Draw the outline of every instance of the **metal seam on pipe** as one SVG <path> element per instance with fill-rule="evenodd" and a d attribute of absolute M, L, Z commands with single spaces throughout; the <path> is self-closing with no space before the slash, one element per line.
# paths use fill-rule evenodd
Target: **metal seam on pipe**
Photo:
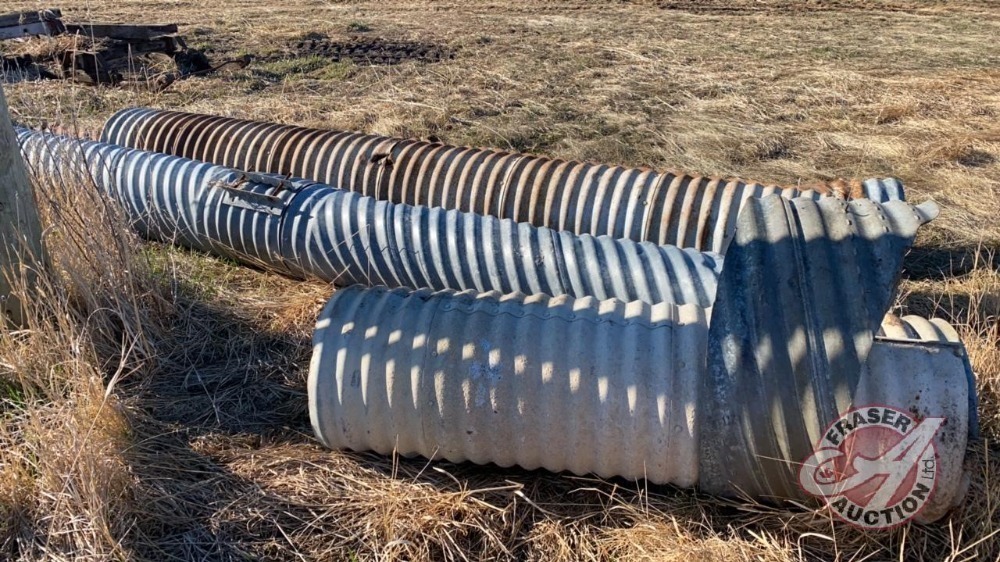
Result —
<path fill-rule="evenodd" d="M 712 483 L 711 491 L 731 494 L 740 492 L 758 496 L 797 497 L 796 465 L 808 456 L 828 425 L 852 403 L 876 331 L 891 304 L 905 252 L 911 245 L 918 226 L 938 213 L 935 205 L 904 207 L 859 200 L 849 202 L 827 199 L 816 202 L 773 197 L 750 200 L 739 217 L 735 238 L 726 257 L 712 311 L 708 350 L 708 374 L 701 383 L 708 439 L 702 439 L 701 471 Z M 804 400 L 817 406 L 805 411 L 794 406 Z"/>
<path fill-rule="evenodd" d="M 56 175 L 65 170 L 85 170 L 103 190 L 123 204 L 127 216 L 146 237 L 177 243 L 296 276 L 311 276 L 343 285 L 357 283 L 421 288 L 538 293 L 708 305 L 713 297 L 721 257 L 688 249 L 563 232 L 458 211 L 400 205 L 306 181 L 284 181 L 272 176 L 251 175 L 182 158 L 19 130 L 22 149 L 36 176 Z M 630 264 L 653 264 L 649 267 L 622 267 L 621 259 Z"/>
<path fill-rule="evenodd" d="M 307 178 L 396 203 L 419 204 L 501 217 L 581 234 L 604 235 L 723 253 L 733 232 L 725 226 L 732 224 L 741 205 L 750 198 L 779 193 L 787 197 L 819 198 L 825 193 L 856 194 L 834 182 L 816 189 L 774 186 L 736 180 L 722 180 L 553 159 L 355 133 L 347 133 L 160 110 L 136 108 L 119 111 L 106 122 L 101 140 L 138 149 L 162 152 L 254 172 L 273 173 Z M 904 198 L 900 181 L 872 179 L 859 184 L 856 190 L 880 202 Z M 240 130 L 199 142 L 205 134 L 186 134 L 190 131 L 219 130 Z M 294 154 L 292 158 L 263 162 L 253 156 L 260 153 Z M 159 133 L 176 129 L 177 142 L 165 142 Z M 720 209 L 718 202 L 721 190 L 729 203 Z M 460 177 L 455 183 L 433 179 Z M 374 150 L 375 145 L 389 148 Z"/>

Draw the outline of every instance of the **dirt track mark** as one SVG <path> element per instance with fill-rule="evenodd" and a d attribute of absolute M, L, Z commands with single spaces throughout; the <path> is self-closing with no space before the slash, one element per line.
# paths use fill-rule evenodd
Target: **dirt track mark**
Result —
<path fill-rule="evenodd" d="M 298 57 L 318 56 L 337 61 L 348 59 L 359 65 L 393 65 L 412 60 L 432 63 L 453 59 L 455 55 L 454 50 L 447 46 L 432 43 L 400 40 L 389 40 L 376 38 L 354 37 L 345 41 L 321 39 L 311 39 L 296 41 L 290 48 L 291 53 Z"/>

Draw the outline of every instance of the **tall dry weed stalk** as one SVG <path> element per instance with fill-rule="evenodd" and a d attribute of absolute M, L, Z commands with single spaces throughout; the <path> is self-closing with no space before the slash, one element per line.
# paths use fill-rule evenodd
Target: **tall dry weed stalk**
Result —
<path fill-rule="evenodd" d="M 115 387 L 154 367 L 172 304 L 138 253 L 138 240 L 118 212 L 97 190 L 83 172 L 69 169 L 35 186 L 50 259 L 48 268 L 34 286 L 26 286 L 24 279 L 11 279 L 28 306 L 28 324 L 23 330 L 0 330 L 0 558 L 125 559 L 129 555 L 122 541 L 138 522 L 129 466 L 123 457 L 132 437 L 129 416 L 116 396 Z"/>

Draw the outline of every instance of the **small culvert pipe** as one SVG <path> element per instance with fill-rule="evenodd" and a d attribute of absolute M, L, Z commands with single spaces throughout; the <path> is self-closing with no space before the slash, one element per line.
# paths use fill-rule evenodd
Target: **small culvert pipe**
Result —
<path fill-rule="evenodd" d="M 735 258 L 724 270 L 716 309 L 558 297 L 350 288 L 337 292 L 318 319 L 308 386 L 311 418 L 316 435 L 326 446 L 432 458 L 625 477 L 701 488 L 714 493 L 763 499 L 814 500 L 799 485 L 799 467 L 814 453 L 831 424 L 854 409 L 877 404 L 912 413 L 916 420 L 943 416 L 949 423 L 934 438 L 938 461 L 936 488 L 920 520 L 935 520 L 962 499 L 965 445 L 975 425 L 974 387 L 963 347 L 956 343 L 876 338 L 873 334 L 890 303 L 901 262 L 918 225 L 934 214 L 932 208 L 909 207 L 910 214 L 884 213 L 873 203 L 788 201 L 775 197 L 752 204 L 742 221 Z M 841 295 L 829 291 L 804 299 L 803 287 L 830 287 L 843 282 L 854 300 L 848 305 L 832 306 Z M 753 293 L 772 295 L 752 302 L 744 296 Z M 737 305 L 753 308 L 739 315 Z M 872 269 L 882 263 L 888 272 Z"/>
<path fill-rule="evenodd" d="M 101 139 L 112 144 L 165 153 L 249 171 L 303 177 L 390 202 L 458 210 L 493 216 L 579 234 L 601 235 L 723 253 L 729 241 L 740 208 L 746 200 L 776 194 L 786 197 L 868 197 L 880 202 L 904 199 L 902 184 L 896 179 L 873 179 L 855 183 L 835 182 L 809 187 L 786 187 L 732 179 L 720 179 L 634 168 L 558 160 L 519 154 L 372 135 L 300 127 L 154 109 L 136 108 L 119 111 L 106 122 Z"/>
<path fill-rule="evenodd" d="M 460 211 L 398 205 L 316 183 L 252 174 L 172 156 L 21 130 L 18 136 L 27 161 L 37 176 L 57 178 L 84 175 L 120 204 L 139 233 L 151 239 L 171 242 L 298 277 L 313 277 L 343 285 L 359 283 L 399 287 L 535 293 L 707 305 L 713 300 L 721 257 L 714 254 L 602 236 L 578 235 Z"/>

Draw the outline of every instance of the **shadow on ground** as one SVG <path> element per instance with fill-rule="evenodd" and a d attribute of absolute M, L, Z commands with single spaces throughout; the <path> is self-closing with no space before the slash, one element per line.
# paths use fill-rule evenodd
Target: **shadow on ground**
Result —
<path fill-rule="evenodd" d="M 954 247 L 926 246 L 916 246 L 911 249 L 904 262 L 903 279 L 914 281 L 941 281 L 969 273 L 975 269 L 984 268 L 1000 270 L 1000 251 L 983 246 L 966 245 Z"/>

